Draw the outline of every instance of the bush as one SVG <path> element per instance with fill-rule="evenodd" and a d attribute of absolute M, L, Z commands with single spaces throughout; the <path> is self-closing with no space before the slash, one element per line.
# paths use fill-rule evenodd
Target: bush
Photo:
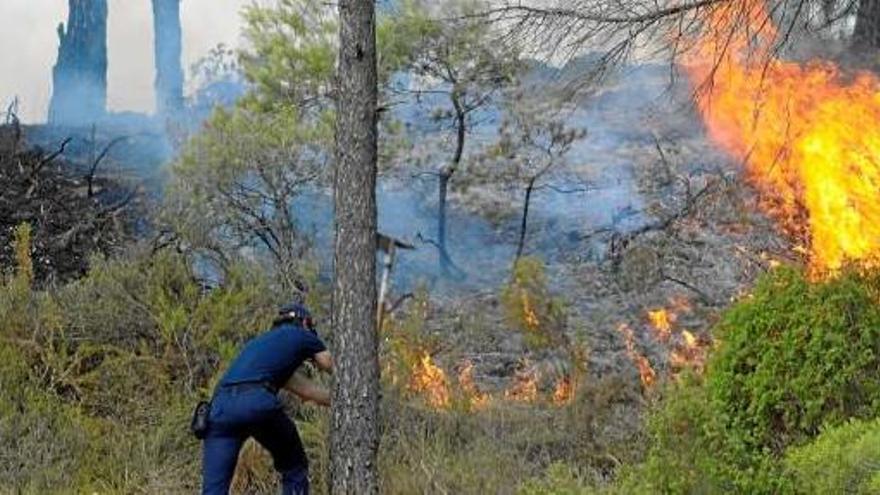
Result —
<path fill-rule="evenodd" d="M 523 257 L 516 262 L 512 279 L 502 290 L 501 299 L 506 311 L 506 317 L 510 326 L 522 332 L 528 346 L 533 349 L 538 349 L 563 342 L 566 322 L 565 308 L 561 301 L 550 294 L 542 261 L 535 258 Z"/>
<path fill-rule="evenodd" d="M 710 359 L 704 377 L 686 376 L 679 383 L 671 385 L 647 421 L 652 446 L 643 464 L 625 469 L 615 489 L 621 493 L 791 493 L 797 489 L 805 493 L 843 493 L 839 490 L 812 490 L 803 487 L 805 472 L 815 450 L 796 451 L 788 462 L 793 471 L 785 469 L 782 460 L 786 448 L 815 438 L 823 426 L 838 425 L 850 418 L 867 418 L 876 415 L 880 404 L 880 303 L 880 279 L 877 274 L 849 270 L 832 280 L 814 284 L 794 269 L 783 268 L 766 275 L 756 286 L 754 293 L 729 309 L 715 329 L 715 337 L 720 343 Z M 842 463 L 830 468 L 858 477 L 845 458 Z M 832 466 L 839 462 L 831 451 L 824 461 Z M 830 440 L 815 448 L 826 448 Z M 791 472 L 801 485 L 795 485 Z"/>
<path fill-rule="evenodd" d="M 880 493 L 880 418 L 869 421 L 852 421 L 840 426 L 824 431 L 813 441 L 803 446 L 790 449 L 786 456 L 785 465 L 794 479 L 797 492 L 805 494 L 822 493 L 875 494 Z"/>
<path fill-rule="evenodd" d="M 729 310 L 715 331 L 715 336 L 723 343 L 709 365 L 707 380 L 713 407 L 720 415 L 729 430 L 737 433 L 744 448 L 755 451 L 768 451 L 778 455 L 788 446 L 815 436 L 824 424 L 838 424 L 852 417 L 870 417 L 876 414 L 880 403 L 880 272 L 864 274 L 852 269 L 827 282 L 811 283 L 801 273 L 792 269 L 779 269 L 761 280 L 752 295 Z"/>
<path fill-rule="evenodd" d="M 135 248 L 127 255 L 112 260 L 95 258 L 86 277 L 61 287 L 44 290 L 33 289 L 28 227 L 21 227 L 16 236 L 17 267 L 0 285 L 0 309 L 5 316 L 0 325 L 0 492 L 53 493 L 79 492 L 120 493 L 193 493 L 198 487 L 200 457 L 199 444 L 186 429 L 192 405 L 205 395 L 238 344 L 264 327 L 277 300 L 258 271 L 249 266 L 231 270 L 223 286 L 208 290 L 199 283 L 183 256 L 169 252 L 149 253 Z M 243 487 L 243 492 L 253 492 L 256 484 Z"/>

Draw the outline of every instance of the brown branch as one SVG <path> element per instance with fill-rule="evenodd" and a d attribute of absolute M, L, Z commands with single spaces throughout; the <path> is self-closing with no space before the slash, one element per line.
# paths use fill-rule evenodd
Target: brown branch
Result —
<path fill-rule="evenodd" d="M 68 144 L 72 141 L 73 137 L 68 137 L 63 140 L 58 150 L 41 160 L 32 170 L 30 175 L 30 179 L 33 179 L 46 165 L 50 163 L 62 154 L 63 154 Z"/>
<path fill-rule="evenodd" d="M 128 136 L 122 136 L 114 139 L 109 142 L 98 156 L 93 162 L 90 167 L 89 172 L 86 178 L 87 180 L 87 191 L 88 197 L 93 197 L 94 194 L 93 189 L 93 183 L 97 169 L 102 160 L 106 157 L 112 148 L 117 144 L 128 139 Z"/>
<path fill-rule="evenodd" d="M 584 22 L 608 24 L 636 24 L 649 23 L 713 5 L 730 1 L 731 0 L 702 0 L 694 2 L 685 3 L 639 15 L 629 16 L 622 16 L 606 15 L 598 13 L 587 13 L 572 9 L 558 8 L 545 8 L 533 7 L 520 4 L 503 6 L 483 11 L 479 15 L 492 17 L 500 14 L 505 15 L 518 14 L 512 18 L 521 17 L 531 17 L 541 19 L 569 19 Z"/>

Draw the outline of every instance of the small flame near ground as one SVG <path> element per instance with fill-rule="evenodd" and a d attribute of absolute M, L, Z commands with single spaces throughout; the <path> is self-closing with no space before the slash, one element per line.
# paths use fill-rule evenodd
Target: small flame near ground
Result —
<path fill-rule="evenodd" d="M 648 318 L 651 322 L 656 338 L 660 341 L 669 345 L 669 362 L 671 366 L 673 378 L 678 378 L 681 372 L 686 369 L 692 369 L 702 373 L 704 369 L 707 356 L 712 342 L 708 337 L 699 337 L 686 329 L 676 332 L 673 324 L 677 321 L 680 314 L 692 311 L 692 307 L 686 298 L 677 297 L 670 300 L 670 307 L 648 311 Z"/>
<path fill-rule="evenodd" d="M 461 367 L 458 376 L 459 385 L 466 399 L 471 410 L 483 410 L 489 405 L 490 399 L 489 395 L 479 390 L 474 380 L 474 364 L 470 361 L 465 361 Z"/>
<path fill-rule="evenodd" d="M 422 394 L 429 405 L 434 408 L 443 409 L 447 408 L 451 405 L 448 383 L 446 375 L 442 368 L 435 365 L 429 353 L 425 351 L 422 356 L 413 367 L 409 388 L 414 393 Z"/>
<path fill-rule="evenodd" d="M 834 275 L 845 263 L 852 262 L 865 266 L 877 266 L 880 252 L 880 158 L 880 82 L 875 75 L 864 72 L 845 77 L 835 64 L 823 61 L 800 63 L 778 59 L 775 52 L 779 34 L 763 3 L 755 0 L 719 3 L 706 23 L 693 51 L 687 56 L 684 65 L 692 82 L 702 88 L 697 103 L 711 138 L 729 153 L 745 162 L 749 179 L 763 195 L 762 205 L 807 252 L 811 275 L 816 278 Z"/>
<path fill-rule="evenodd" d="M 560 407 L 568 404 L 573 400 L 575 388 L 571 377 L 568 375 L 561 375 L 557 381 L 552 396 L 552 403 L 555 405 Z"/>
<path fill-rule="evenodd" d="M 664 308 L 660 308 L 660 309 L 648 311 L 648 317 L 653 327 L 657 332 L 659 337 L 663 341 L 667 341 L 671 334 L 672 322 L 673 320 L 674 322 L 675 314 L 668 311 Z"/>
<path fill-rule="evenodd" d="M 531 300 L 526 290 L 521 290 L 521 300 L 522 304 L 524 321 L 528 329 L 532 331 L 538 331 L 540 327 L 540 320 L 532 305 Z"/>
<path fill-rule="evenodd" d="M 657 376 L 648 359 L 643 355 L 637 351 L 633 329 L 628 324 L 624 323 L 618 326 L 618 331 L 623 335 L 626 348 L 626 352 L 631 361 L 635 364 L 638 370 L 643 387 L 647 389 L 652 387 L 657 380 Z"/>
<path fill-rule="evenodd" d="M 521 367 L 515 373 L 513 384 L 504 393 L 505 399 L 517 402 L 535 402 L 538 397 L 538 386 L 539 374 L 537 370 L 526 361 L 524 361 Z"/>

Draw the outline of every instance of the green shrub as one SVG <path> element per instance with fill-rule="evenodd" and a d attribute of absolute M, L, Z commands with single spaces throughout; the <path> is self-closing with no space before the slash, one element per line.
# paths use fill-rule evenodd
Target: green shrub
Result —
<path fill-rule="evenodd" d="M 526 481 L 518 492 L 521 495 L 589 495 L 601 492 L 596 489 L 591 487 L 589 481 L 584 479 L 572 466 L 564 463 L 553 463 L 547 469 L 542 477 Z"/>
<path fill-rule="evenodd" d="M 560 300 L 552 296 L 549 291 L 543 263 L 538 258 L 524 257 L 516 261 L 512 280 L 502 289 L 501 300 L 506 312 L 506 317 L 510 326 L 522 332 L 526 343 L 530 348 L 537 349 L 560 343 L 564 338 L 566 319 L 564 306 Z"/>
<path fill-rule="evenodd" d="M 200 285 L 183 256 L 168 252 L 151 253 L 136 249 L 117 259 L 95 258 L 86 277 L 63 286 L 38 291 L 32 287 L 27 229 L 20 228 L 15 248 L 19 265 L 0 285 L 0 308 L 7 317 L 0 320 L 0 493 L 93 493 L 191 493 L 198 489 L 200 456 L 198 442 L 188 434 L 187 425 L 193 403 L 204 396 L 239 343 L 264 328 L 277 300 L 257 269 L 232 267 L 222 287 L 208 290 Z M 252 484 L 242 490 L 254 492 Z"/>
<path fill-rule="evenodd" d="M 813 439 L 825 425 L 836 425 L 850 418 L 875 417 L 880 400 L 880 280 L 878 274 L 850 270 L 827 282 L 811 282 L 794 269 L 782 268 L 767 275 L 756 285 L 755 292 L 728 310 L 714 331 L 719 344 L 711 357 L 704 377 L 686 376 L 677 384 L 671 385 L 652 412 L 648 424 L 651 448 L 643 464 L 625 468 L 614 490 L 625 494 L 674 493 L 792 493 L 796 488 L 781 460 L 786 447 Z M 834 468 L 853 473 L 844 460 Z M 807 491 L 803 493 L 842 493 L 838 491 Z M 828 456 L 826 463 L 839 463 L 834 456 Z"/>
<path fill-rule="evenodd" d="M 808 494 L 821 493 L 858 494 L 880 494 L 880 418 L 869 421 L 855 420 L 823 432 L 813 441 L 805 445 L 791 449 L 786 456 L 785 464 L 794 480 L 798 493 Z"/>
<path fill-rule="evenodd" d="M 838 424 L 851 417 L 873 417 L 880 409 L 880 284 L 880 272 L 864 274 L 851 270 L 830 281 L 815 283 L 808 281 L 802 273 L 789 268 L 774 271 L 759 282 L 752 296 L 732 307 L 715 330 L 715 336 L 723 342 L 709 365 L 707 381 L 714 409 L 746 449 L 780 454 L 788 446 L 816 435 L 824 424 Z"/>
<path fill-rule="evenodd" d="M 749 494 L 779 494 L 788 492 L 787 480 L 781 475 L 778 463 L 762 452 L 745 451 L 725 427 L 718 411 L 714 410 L 703 377 L 685 374 L 679 383 L 670 386 L 650 415 L 647 424 L 650 446 L 648 454 L 641 464 L 623 467 L 612 493 L 648 495 L 658 493 L 682 494 L 691 493 L 716 494 L 738 493 Z"/>

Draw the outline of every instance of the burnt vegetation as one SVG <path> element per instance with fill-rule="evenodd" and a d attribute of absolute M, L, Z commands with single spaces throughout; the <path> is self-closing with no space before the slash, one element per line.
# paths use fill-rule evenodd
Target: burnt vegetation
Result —
<path fill-rule="evenodd" d="M 32 254 L 36 279 L 41 283 L 53 281 L 64 282 L 80 277 L 87 272 L 90 256 L 119 254 L 133 240 L 139 225 L 143 227 L 143 200 L 135 186 L 103 176 L 99 167 L 107 154 L 103 152 L 90 164 L 70 162 L 64 153 L 71 145 L 73 138 L 65 138 L 52 150 L 30 145 L 22 128 L 12 115 L 12 123 L 0 127 L 0 173 L 4 186 L 0 196 L 0 259 L 5 267 L 13 266 L 12 242 L 14 229 L 21 224 L 29 224 L 33 230 Z"/>
<path fill-rule="evenodd" d="M 89 119 L 76 127 L 21 126 L 11 106 L 0 144 L 0 492 L 191 493 L 199 488 L 200 446 L 185 430 L 192 404 L 207 395 L 240 345 L 267 326 L 277 303 L 299 297 L 310 307 L 353 388 L 334 392 L 340 407 L 331 414 L 284 395 L 285 405 L 301 427 L 316 492 L 576 494 L 880 493 L 880 380 L 880 282 L 878 278 L 880 111 L 876 104 L 877 2 L 707 0 L 694 2 L 401 2 L 379 10 L 373 47 L 368 10 L 350 10 L 343 19 L 327 2 L 297 0 L 247 7 L 242 14 L 249 48 L 239 53 L 219 48 L 201 64 L 205 87 L 188 102 L 181 97 L 179 1 L 153 0 L 157 37 L 159 119 Z M 241 452 L 234 493 L 272 493 L 277 488 L 270 458 L 254 443 Z M 224 101 L 197 129 L 180 123 L 205 113 L 202 95 L 236 84 L 243 94 Z M 157 155 L 168 159 L 161 185 L 154 167 Z M 358 42 L 337 39 L 341 21 Z M 156 152 L 156 142 L 175 143 L 170 155 Z M 812 60 L 817 53 L 839 58 L 840 65 Z M 838 109 L 852 110 L 860 119 L 855 126 Z M 334 209 L 342 235 L 333 244 Z M 335 131 L 361 129 L 360 138 Z"/>

